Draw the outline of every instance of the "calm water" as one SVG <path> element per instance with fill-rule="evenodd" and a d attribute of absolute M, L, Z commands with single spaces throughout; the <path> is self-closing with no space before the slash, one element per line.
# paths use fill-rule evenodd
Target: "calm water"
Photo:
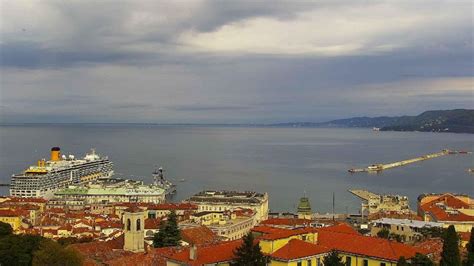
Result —
<path fill-rule="evenodd" d="M 181 200 L 203 189 L 229 189 L 267 191 L 270 195 L 270 206 L 273 211 L 294 211 L 296 203 L 305 190 L 310 199 L 314 211 L 326 212 L 331 210 L 332 192 L 336 194 L 336 210 L 340 212 L 358 212 L 360 201 L 346 191 L 352 188 L 366 189 L 379 193 L 396 193 L 409 196 L 414 209 L 417 195 L 426 192 L 452 192 L 474 194 L 474 174 L 469 174 L 466 169 L 474 166 L 474 155 L 459 155 L 447 156 L 386 171 L 380 174 L 348 174 L 347 169 L 354 167 L 361 167 L 378 162 L 389 162 L 438 151 L 444 148 L 474 150 L 474 135 L 464 134 L 452 134 L 388 132 L 373 132 L 368 129 L 331 129 L 285 128 L 166 126 L 123 125 L 29 125 L 25 126 L 0 126 L 0 183 L 9 182 L 10 175 L 20 171 L 40 158 L 48 158 L 51 146 L 61 146 L 63 153 L 82 155 L 94 146 L 99 153 L 109 156 L 115 164 L 115 170 L 118 175 L 136 178 L 151 182 L 151 172 L 156 165 L 164 166 L 168 177 L 173 180 L 187 179 L 178 183 L 178 193 L 174 200 Z M 8 188 L 2 187 L 0 193 L 8 195 Z"/>

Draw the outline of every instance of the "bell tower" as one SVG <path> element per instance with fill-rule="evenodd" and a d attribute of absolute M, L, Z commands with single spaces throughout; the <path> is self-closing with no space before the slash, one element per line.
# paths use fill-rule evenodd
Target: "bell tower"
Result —
<path fill-rule="evenodd" d="M 126 209 L 123 214 L 124 232 L 124 250 L 135 252 L 144 252 L 144 212 L 136 206 L 132 207 Z"/>

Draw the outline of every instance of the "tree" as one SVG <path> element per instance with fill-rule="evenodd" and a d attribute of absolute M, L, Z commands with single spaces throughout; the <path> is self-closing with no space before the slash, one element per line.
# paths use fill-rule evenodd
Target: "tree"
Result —
<path fill-rule="evenodd" d="M 377 231 L 377 236 L 381 238 L 388 239 L 390 234 L 389 230 L 386 228 L 382 228 L 378 233 Z"/>
<path fill-rule="evenodd" d="M 324 266 L 344 266 L 345 264 L 343 263 L 341 258 L 337 250 L 332 250 L 329 254 L 324 257 L 323 262 Z"/>
<path fill-rule="evenodd" d="M 42 241 L 38 250 L 34 252 L 32 264 L 34 266 L 40 266 L 44 265 L 55 266 L 78 266 L 82 265 L 82 259 L 80 255 L 76 251 L 71 248 L 65 248 L 58 243 L 48 239 Z"/>
<path fill-rule="evenodd" d="M 398 259 L 397 264 L 397 266 L 408 266 L 410 265 L 406 260 L 404 256 L 402 256 Z"/>
<path fill-rule="evenodd" d="M 425 255 L 424 254 L 416 253 L 416 255 L 411 259 L 412 265 L 421 266 L 433 266 L 435 265 L 431 259 Z"/>
<path fill-rule="evenodd" d="M 461 264 L 459 249 L 459 238 L 457 234 L 453 225 L 450 225 L 447 230 L 444 237 L 443 242 L 443 248 L 441 256 L 440 266 L 460 266 Z"/>
<path fill-rule="evenodd" d="M 159 232 L 154 235 L 153 242 L 153 247 L 167 247 L 180 245 L 178 244 L 181 239 L 180 231 L 178 226 L 177 217 L 175 211 L 171 211 L 167 218 L 167 221 L 160 224 Z"/>
<path fill-rule="evenodd" d="M 28 235 L 16 235 L 13 234 L 2 237 L 0 241 L 0 265 L 31 265 L 33 257 L 32 255 L 39 247 L 40 243 L 44 238 L 40 236 Z"/>
<path fill-rule="evenodd" d="M 0 222 L 0 237 L 1 237 L 12 234 L 13 232 L 13 230 L 10 224 L 2 222 Z"/>
<path fill-rule="evenodd" d="M 464 266 L 470 266 L 474 265 L 474 227 L 472 227 L 471 230 L 470 239 L 467 245 L 467 256 L 463 263 Z"/>
<path fill-rule="evenodd" d="M 233 265 L 259 266 L 263 266 L 267 264 L 268 260 L 262 253 L 259 245 L 254 243 L 254 238 L 252 234 L 253 233 L 249 233 L 243 237 L 243 241 L 242 245 L 237 248 L 234 252 L 235 259 Z"/>

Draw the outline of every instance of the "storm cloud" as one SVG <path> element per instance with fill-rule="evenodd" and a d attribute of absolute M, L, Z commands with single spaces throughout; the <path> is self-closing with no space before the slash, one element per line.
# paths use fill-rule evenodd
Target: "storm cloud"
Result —
<path fill-rule="evenodd" d="M 320 1 L 316 2 L 274 1 L 1 1 L 0 79 L 0 121 L 9 123 L 20 122 L 144 122 L 167 123 L 261 123 L 295 121 L 317 121 L 359 115 L 388 115 L 415 114 L 430 109 L 473 108 L 473 18 L 471 1 Z"/>

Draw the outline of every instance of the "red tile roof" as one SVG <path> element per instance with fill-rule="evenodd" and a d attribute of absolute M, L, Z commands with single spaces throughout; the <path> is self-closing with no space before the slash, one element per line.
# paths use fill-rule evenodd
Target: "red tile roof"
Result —
<path fill-rule="evenodd" d="M 10 209 L 2 210 L 0 208 L 0 217 L 15 217 L 22 216 L 23 212 L 22 212 L 18 210 L 14 210 Z"/>
<path fill-rule="evenodd" d="M 113 259 L 105 262 L 105 264 L 109 265 L 118 266 L 146 266 L 150 265 L 159 266 L 166 266 L 166 259 L 175 254 L 180 250 L 175 247 L 168 247 L 162 248 L 151 249 L 144 253 L 139 253 L 128 256 L 124 256 Z"/>
<path fill-rule="evenodd" d="M 432 254 L 433 258 L 432 256 L 433 261 L 437 262 L 441 259 L 441 255 L 443 247 L 443 240 L 440 238 L 432 238 L 424 241 L 415 243 L 414 246 L 422 250 L 423 250 L 424 254 Z"/>
<path fill-rule="evenodd" d="M 7 201 L 10 202 L 18 202 L 41 203 L 45 203 L 48 201 L 42 198 L 29 198 L 13 197 L 9 197 Z"/>
<path fill-rule="evenodd" d="M 159 229 L 161 223 L 161 219 L 155 219 L 147 218 L 149 219 L 145 219 L 145 229 Z"/>
<path fill-rule="evenodd" d="M 198 227 L 182 229 L 181 231 L 181 235 L 182 239 L 188 243 L 200 246 L 201 245 L 215 243 L 218 241 L 218 236 L 212 231 L 208 228 L 204 226 L 200 226 Z"/>
<path fill-rule="evenodd" d="M 192 266 L 196 265 L 210 264 L 214 263 L 231 261 L 234 257 L 234 250 L 242 244 L 242 240 L 234 240 L 236 241 L 223 242 L 207 246 L 199 247 L 197 249 L 197 257 L 194 261 L 189 259 L 190 248 L 187 248 L 180 252 L 172 256 L 171 256 L 170 260 Z"/>
<path fill-rule="evenodd" d="M 197 210 L 197 205 L 189 203 L 164 203 L 162 204 L 158 204 L 152 205 L 147 209 L 152 210 Z"/>
<path fill-rule="evenodd" d="M 264 225 L 276 225 L 295 226 L 309 226 L 312 221 L 308 219 L 290 218 L 270 218 L 270 219 L 262 221 L 261 224 Z"/>
<path fill-rule="evenodd" d="M 279 249 L 275 252 L 271 254 L 271 257 L 276 259 L 283 260 L 287 261 L 312 256 L 329 252 L 331 250 L 328 248 L 323 246 L 310 243 L 297 239 L 291 239 L 286 245 Z"/>
<path fill-rule="evenodd" d="M 336 225 L 325 227 L 319 228 L 318 232 L 319 231 L 335 232 L 351 234 L 359 235 L 361 234 L 354 229 L 354 228 L 349 225 L 345 223 L 341 223 Z"/>
<path fill-rule="evenodd" d="M 288 229 L 278 228 L 278 229 L 271 233 L 260 236 L 259 239 L 266 240 L 275 240 L 303 234 L 314 233 L 315 233 L 319 230 L 316 228 L 308 227 L 304 227 L 306 228 Z"/>
<path fill-rule="evenodd" d="M 336 249 L 340 251 L 354 254 L 358 254 L 390 261 L 397 261 L 401 255 L 408 259 L 412 257 L 417 253 L 427 254 L 424 250 L 396 242 L 380 238 L 364 236 L 350 233 L 344 233 L 324 230 L 320 230 L 318 236 L 318 244 L 325 246 L 331 249 Z"/>

